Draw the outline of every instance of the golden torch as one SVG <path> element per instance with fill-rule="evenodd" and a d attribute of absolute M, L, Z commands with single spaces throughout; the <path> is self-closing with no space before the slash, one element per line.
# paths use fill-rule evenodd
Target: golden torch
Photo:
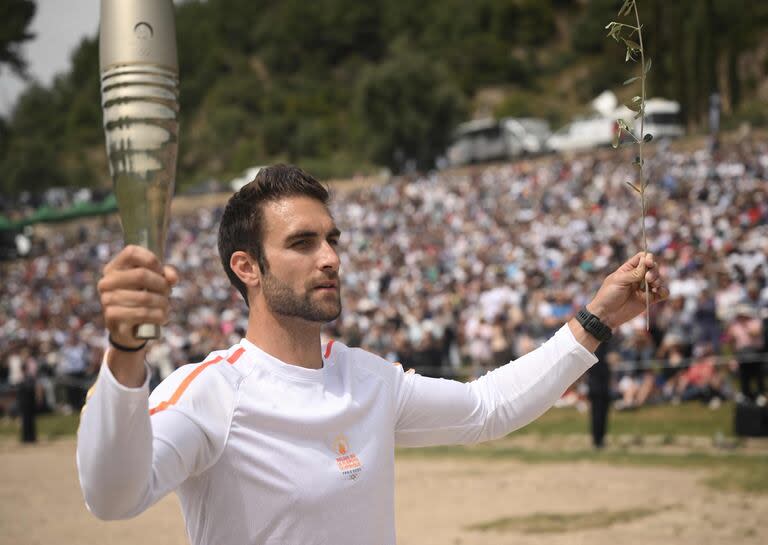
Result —
<path fill-rule="evenodd" d="M 175 180 L 178 145 L 178 66 L 172 0 L 101 0 L 100 47 L 101 90 L 104 127 L 109 166 L 123 230 L 125 244 L 136 244 L 152 250 L 162 263 Z M 154 339 L 160 336 L 160 327 L 153 324 L 143 324 L 136 327 L 135 336 L 139 339 Z"/>

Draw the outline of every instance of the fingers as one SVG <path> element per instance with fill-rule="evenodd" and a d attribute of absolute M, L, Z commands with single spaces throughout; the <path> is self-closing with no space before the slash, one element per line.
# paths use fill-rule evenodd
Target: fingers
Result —
<path fill-rule="evenodd" d="M 114 270 L 106 274 L 99 282 L 97 287 L 100 293 L 121 289 L 145 290 L 165 295 L 169 295 L 170 287 L 164 276 L 147 268 L 134 268 L 126 270 Z"/>
<path fill-rule="evenodd" d="M 629 272 L 634 270 L 641 266 L 641 262 L 646 269 L 651 269 L 656 267 L 656 263 L 653 254 L 649 252 L 639 252 L 625 262 L 618 270 L 624 272 Z M 642 259 L 645 254 L 645 260 Z"/>
<path fill-rule="evenodd" d="M 179 279 L 178 273 L 174 267 L 167 265 L 163 267 L 163 273 L 164 277 L 170 286 L 174 286 L 178 283 Z"/>
<path fill-rule="evenodd" d="M 646 258 L 646 268 L 650 268 L 645 273 L 644 278 L 645 282 L 648 286 L 650 292 L 658 297 L 654 302 L 669 298 L 669 291 L 665 284 L 658 268 L 653 260 L 653 256 L 649 254 Z"/>
<path fill-rule="evenodd" d="M 104 274 L 97 285 L 106 325 L 116 342 L 125 341 L 128 345 L 134 338 L 133 333 L 135 325 L 144 324 L 153 324 L 162 325 L 168 322 L 170 302 L 169 297 L 172 287 L 179 282 L 179 273 L 172 266 L 163 266 L 153 252 L 145 248 L 129 244 L 104 267 Z"/>
<path fill-rule="evenodd" d="M 115 256 L 104 268 L 105 275 L 113 271 L 138 267 L 149 269 L 161 274 L 163 271 L 159 260 L 153 252 L 145 248 L 135 245 L 128 245 Z"/>
<path fill-rule="evenodd" d="M 657 303 L 668 298 L 670 294 L 669 289 L 665 286 L 661 285 L 653 286 L 649 285 L 649 289 L 650 301 L 653 304 Z M 640 301 L 645 302 L 645 288 L 641 289 L 636 289 L 635 294 L 636 299 Z"/>
<path fill-rule="evenodd" d="M 658 288 L 659 278 L 659 272 L 653 254 L 649 253 L 639 252 L 618 268 L 614 276 L 622 285 L 640 284 L 645 281 L 651 284 L 656 283 Z"/>
<path fill-rule="evenodd" d="M 653 287 L 649 286 L 649 291 L 653 302 L 657 302 L 669 297 L 669 291 L 667 287 L 663 286 Z M 644 297 L 645 292 L 644 288 L 637 291 Z"/>
<path fill-rule="evenodd" d="M 117 342 L 127 346 L 132 345 L 137 339 L 135 336 L 135 327 L 141 324 L 150 324 L 163 325 L 169 322 L 167 310 L 156 308 L 111 306 L 105 307 L 104 314 L 105 324 L 113 339 Z"/>
<path fill-rule="evenodd" d="M 116 288 L 103 291 L 100 296 L 106 326 L 116 341 L 127 340 L 126 344 L 130 344 L 134 339 L 133 331 L 135 326 L 141 324 L 154 324 L 163 325 L 169 321 L 170 309 L 170 301 L 167 293 L 160 293 L 144 290 Z M 121 273 L 130 271 L 118 271 Z"/>
<path fill-rule="evenodd" d="M 654 302 L 658 302 L 665 299 L 669 298 L 670 294 L 670 293 L 669 289 L 664 286 L 661 287 L 656 289 L 655 298 Z"/>
<path fill-rule="evenodd" d="M 169 299 L 159 294 L 143 290 L 133 290 L 118 289 L 107 291 L 102 294 L 101 301 L 104 306 L 140 307 L 151 308 L 159 308 L 167 311 L 169 304 Z"/>
<path fill-rule="evenodd" d="M 632 257 L 620 266 L 619 271 L 628 272 L 633 270 L 638 267 L 642 256 L 644 252 L 639 252 Z"/>
<path fill-rule="evenodd" d="M 652 288 L 659 287 L 663 284 L 658 269 L 651 269 L 646 272 L 644 278 L 646 283 Z"/>
<path fill-rule="evenodd" d="M 105 307 L 104 316 L 107 327 L 110 331 L 114 330 L 118 330 L 122 331 L 126 329 L 131 330 L 133 326 L 140 324 L 149 323 L 162 325 L 168 322 L 168 308 L 131 307 L 111 305 L 113 306 Z"/>

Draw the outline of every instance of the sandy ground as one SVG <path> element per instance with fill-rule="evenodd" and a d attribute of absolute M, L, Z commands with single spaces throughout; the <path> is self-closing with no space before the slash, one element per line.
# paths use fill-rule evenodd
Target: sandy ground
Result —
<path fill-rule="evenodd" d="M 663 468 L 621 467 L 593 463 L 527 464 L 519 462 L 408 456 L 397 460 L 397 517 L 399 545 L 580 545 L 651 545 L 768 544 L 768 496 L 716 492 L 701 482 L 711 474 L 706 470 L 684 470 Z M 171 495 L 131 522 L 100 522 L 89 514 L 83 505 L 77 483 L 74 459 L 74 439 L 66 439 L 25 447 L 9 440 L 0 443 L 0 545 L 180 545 L 187 544 L 177 498 Z M 598 528 L 549 533 L 526 533 L 523 529 L 479 531 L 468 527 L 508 517 L 530 516 L 539 513 L 562 515 L 636 510 L 651 510 L 638 518 Z"/>

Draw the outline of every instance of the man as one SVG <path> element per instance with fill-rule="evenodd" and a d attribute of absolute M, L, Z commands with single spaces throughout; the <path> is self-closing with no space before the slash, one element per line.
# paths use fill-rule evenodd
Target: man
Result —
<path fill-rule="evenodd" d="M 734 308 L 732 320 L 726 329 L 725 339 L 733 344 L 736 354 L 740 386 L 740 393 L 737 397 L 737 402 L 755 403 L 761 407 L 766 405 L 766 392 L 762 358 L 764 334 L 762 321 L 758 315 L 755 306 L 748 303 L 740 303 Z"/>
<path fill-rule="evenodd" d="M 321 326 L 341 313 L 338 244 L 340 234 L 328 210 L 328 191 L 313 178 L 295 167 L 275 166 L 261 170 L 255 179 L 231 198 L 220 221 L 219 250 L 225 271 L 250 307 L 245 338 L 233 347 L 213 353 L 202 363 L 180 367 L 147 398 L 146 346 L 132 337 L 136 323 L 166 323 L 168 315 L 168 293 L 179 277 L 144 249 L 129 245 L 105 267 L 99 290 L 111 344 L 81 420 L 77 455 L 81 486 L 89 509 L 101 519 L 134 517 L 174 489 L 180 498 L 192 544 L 393 544 L 395 540 L 394 509 L 394 446 L 410 447 L 454 443 L 472 443 L 503 436 L 540 416 L 596 359 L 593 353 L 606 329 L 613 328 L 643 312 L 645 302 L 637 285 L 645 277 L 657 302 L 667 295 L 652 257 L 638 254 L 607 279 L 587 309 L 605 323 L 605 330 L 593 322 L 572 320 L 539 349 L 468 384 L 420 377 L 367 352 L 331 342 L 321 347 Z"/>
<path fill-rule="evenodd" d="M 612 399 L 611 376 L 610 357 L 619 355 L 616 351 L 610 349 L 610 343 L 602 343 L 594 353 L 598 361 L 587 372 L 588 397 L 590 404 L 590 429 L 593 447 L 597 449 L 603 449 L 605 445 L 605 437 L 607 430 L 608 415 Z"/>
<path fill-rule="evenodd" d="M 66 381 L 67 411 L 69 414 L 72 410 L 79 411 L 82 407 L 85 400 L 85 388 L 82 383 L 86 377 L 89 361 L 89 356 L 87 347 L 83 341 L 74 333 L 69 333 L 66 344 L 60 350 L 61 358 L 61 362 L 59 366 L 59 371 Z"/>

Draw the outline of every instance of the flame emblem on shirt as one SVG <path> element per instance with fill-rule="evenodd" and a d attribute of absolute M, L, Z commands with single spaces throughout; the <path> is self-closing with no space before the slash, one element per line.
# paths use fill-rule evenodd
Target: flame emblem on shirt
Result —
<path fill-rule="evenodd" d="M 333 446 L 334 450 L 338 456 L 335 460 L 337 468 L 341 473 L 343 478 L 354 481 L 359 477 L 362 470 L 362 464 L 356 454 L 350 451 L 349 443 L 345 436 L 339 435 L 334 441 Z"/>
<path fill-rule="evenodd" d="M 334 451 L 338 454 L 343 456 L 349 452 L 349 445 L 347 440 L 345 436 L 339 435 L 334 441 L 333 445 Z"/>

